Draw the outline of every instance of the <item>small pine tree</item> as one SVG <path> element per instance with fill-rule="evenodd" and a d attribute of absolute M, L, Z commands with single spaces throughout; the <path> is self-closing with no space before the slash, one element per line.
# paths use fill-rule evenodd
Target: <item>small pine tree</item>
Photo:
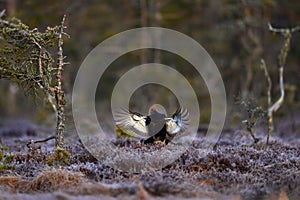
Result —
<path fill-rule="evenodd" d="M 54 137 L 56 140 L 56 147 L 62 148 L 63 146 L 65 122 L 64 104 L 65 106 L 64 92 L 62 89 L 62 71 L 65 64 L 63 54 L 63 40 L 65 25 L 64 27 L 65 16 L 64 16 L 61 24 L 53 27 L 48 27 L 44 32 L 40 32 L 37 28 L 31 29 L 26 25 L 22 23 L 19 19 L 14 18 L 7 20 L 4 19 L 5 11 L 0 12 L 0 78 L 6 79 L 19 85 L 32 95 L 37 96 L 43 95 L 47 101 L 51 104 L 53 109 L 56 113 L 57 119 L 56 136 Z M 58 48 L 51 53 L 53 48 Z"/>

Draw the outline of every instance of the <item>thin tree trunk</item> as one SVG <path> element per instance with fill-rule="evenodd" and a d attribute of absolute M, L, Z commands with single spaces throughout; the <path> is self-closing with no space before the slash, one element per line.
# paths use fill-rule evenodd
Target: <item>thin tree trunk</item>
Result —
<path fill-rule="evenodd" d="M 64 106 L 65 104 L 64 93 L 62 89 L 62 81 L 61 83 L 62 77 L 62 72 L 64 64 L 63 50 L 62 45 L 63 47 L 63 39 L 64 29 L 65 15 L 61 23 L 59 38 L 58 41 L 58 62 L 57 81 L 57 85 L 54 90 L 55 94 L 56 101 L 57 107 L 57 117 L 56 138 L 56 148 L 63 148 L 64 140 L 65 120 Z"/>

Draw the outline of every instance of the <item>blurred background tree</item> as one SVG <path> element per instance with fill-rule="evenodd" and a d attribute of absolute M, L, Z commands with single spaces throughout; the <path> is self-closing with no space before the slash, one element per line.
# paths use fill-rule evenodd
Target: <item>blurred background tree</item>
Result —
<path fill-rule="evenodd" d="M 76 1 L 38 0 L 1 0 L 0 5 L 0 10 L 6 9 L 9 15 L 18 17 L 26 24 L 41 29 L 57 24 L 63 14 L 67 15 L 67 31 L 72 37 L 64 44 L 65 52 L 72 67 L 66 67 L 63 76 L 63 85 L 68 94 L 71 95 L 72 85 L 81 62 L 94 47 L 107 38 L 119 32 L 138 27 L 147 26 L 159 26 L 176 30 L 188 35 L 200 43 L 213 58 L 222 74 L 226 89 L 228 101 L 228 122 L 234 122 L 235 116 L 240 116 L 240 110 L 234 106 L 234 100 L 237 95 L 254 98 L 263 105 L 267 106 L 266 93 L 267 84 L 263 72 L 260 68 L 260 58 L 265 58 L 273 82 L 278 84 L 277 57 L 283 41 L 269 32 L 267 23 L 271 22 L 274 27 L 293 27 L 300 24 L 300 2 L 296 1 L 262 0 L 224 0 L 218 1 L 196 0 L 192 1 L 186 0 L 177 1 L 163 0 L 159 1 L 151 0 L 130 0 L 126 1 L 116 0 L 80 0 Z M 201 114 L 201 123 L 207 123 L 210 118 L 210 103 L 208 91 L 203 81 L 190 64 L 180 57 L 167 52 L 155 50 L 143 50 L 124 55 L 113 63 L 105 73 L 101 80 L 104 84 L 98 87 L 96 100 L 100 119 L 111 123 L 110 104 L 110 96 L 115 83 L 127 71 L 134 66 L 147 62 L 159 62 L 173 67 L 185 75 L 195 90 L 199 98 Z M 30 117 L 44 119 L 42 113 L 47 111 L 39 112 L 32 102 L 24 101 L 23 95 L 19 92 L 17 87 L 2 81 L 0 85 L 0 113 L 2 117 L 15 116 L 21 114 Z M 288 56 L 285 72 L 288 102 L 281 109 L 285 116 L 289 115 L 289 111 L 299 107 L 300 93 L 299 87 L 300 83 L 299 57 L 300 49 L 299 43 L 300 38 L 296 33 L 292 40 L 291 50 Z M 138 109 L 145 103 L 160 103 L 166 105 L 167 111 L 172 112 L 177 103 L 173 94 L 165 88 L 155 85 L 149 85 L 138 89 L 131 99 L 132 107 Z M 274 97 L 280 93 L 278 86 L 274 84 Z M 149 94 L 154 87 L 157 94 Z M 161 92 L 169 95 L 157 95 Z"/>

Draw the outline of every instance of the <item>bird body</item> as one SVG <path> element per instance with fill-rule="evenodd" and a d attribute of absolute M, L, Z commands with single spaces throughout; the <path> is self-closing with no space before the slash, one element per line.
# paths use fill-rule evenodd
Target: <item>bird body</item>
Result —
<path fill-rule="evenodd" d="M 128 134 L 136 138 L 142 139 L 141 142 L 146 144 L 150 143 L 154 143 L 159 141 L 163 142 L 167 144 L 179 133 L 184 131 L 187 127 L 188 119 L 189 115 L 186 109 L 178 108 L 171 118 L 167 118 L 165 110 L 160 110 L 155 107 L 151 107 L 149 111 L 149 115 L 145 116 L 136 112 L 126 111 L 128 110 L 123 110 L 123 113 L 119 113 L 116 117 L 116 126 Z"/>

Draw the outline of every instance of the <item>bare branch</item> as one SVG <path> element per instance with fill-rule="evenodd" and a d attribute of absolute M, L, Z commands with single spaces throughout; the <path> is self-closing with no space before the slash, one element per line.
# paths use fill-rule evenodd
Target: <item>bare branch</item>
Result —
<path fill-rule="evenodd" d="M 279 69 L 280 83 L 280 87 L 281 95 L 279 99 L 269 108 L 270 111 L 275 112 L 278 110 L 283 103 L 284 101 L 285 92 L 284 89 L 283 74 L 283 68 L 281 68 Z"/>
<path fill-rule="evenodd" d="M 288 31 L 292 33 L 299 31 L 300 31 L 300 26 L 298 26 L 288 29 L 290 28 L 280 28 L 282 29 L 278 28 L 274 28 L 270 23 L 268 23 L 268 27 L 271 32 L 282 33 L 286 33 Z"/>
<path fill-rule="evenodd" d="M 272 134 L 274 129 L 273 120 L 273 112 L 275 112 L 280 108 L 284 101 L 285 94 L 284 87 L 284 77 L 283 79 L 284 71 L 284 67 L 286 63 L 286 59 L 290 48 L 292 33 L 300 30 L 300 26 L 295 27 L 291 29 L 285 28 L 283 29 L 275 28 L 269 23 L 268 22 L 268 27 L 271 32 L 277 33 L 281 33 L 284 37 L 284 44 L 278 56 L 279 67 L 280 91 L 280 96 L 276 102 L 272 105 L 271 104 L 271 89 L 272 85 L 271 80 L 269 75 L 264 61 L 262 59 L 262 63 L 261 65 L 265 72 L 265 75 L 267 79 L 268 83 L 268 130 L 267 145 L 269 142 L 269 140 Z"/>
<path fill-rule="evenodd" d="M 54 137 L 56 136 L 50 136 L 50 137 L 40 140 L 32 140 L 29 142 L 27 144 L 28 149 L 32 149 L 31 145 L 38 143 L 43 143 L 56 138 Z"/>
<path fill-rule="evenodd" d="M 272 99 L 271 95 L 272 83 L 271 79 L 266 66 L 264 59 L 261 59 L 261 67 L 264 71 L 264 73 L 268 83 L 268 88 L 267 92 L 268 100 L 268 113 L 267 111 L 268 116 L 268 139 L 273 132 L 274 131 L 273 116 L 273 112 L 271 108 Z M 267 143 L 269 142 L 269 138 L 268 140 L 267 138 Z"/>

